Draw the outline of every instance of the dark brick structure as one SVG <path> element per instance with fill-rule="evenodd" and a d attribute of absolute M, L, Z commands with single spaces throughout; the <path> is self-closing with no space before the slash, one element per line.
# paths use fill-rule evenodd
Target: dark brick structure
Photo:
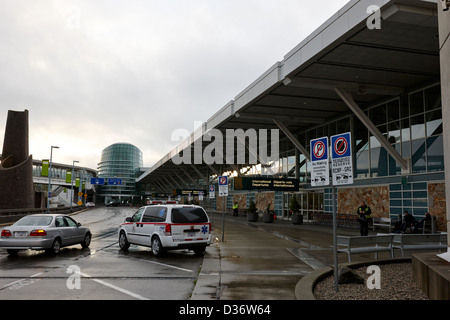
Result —
<path fill-rule="evenodd" d="M 8 114 L 5 132 L 3 148 L 0 166 L 0 209 L 11 209 L 34 208 L 34 196 L 32 156 L 29 153 L 29 137 L 28 110 L 21 112 L 9 110 Z"/>

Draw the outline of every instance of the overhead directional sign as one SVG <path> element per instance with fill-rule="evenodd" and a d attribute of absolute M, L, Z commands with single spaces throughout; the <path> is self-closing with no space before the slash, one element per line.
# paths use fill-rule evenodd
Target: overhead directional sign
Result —
<path fill-rule="evenodd" d="M 91 184 L 96 185 L 104 185 L 105 183 L 105 179 L 103 178 L 91 178 Z"/>
<path fill-rule="evenodd" d="M 328 144 L 328 137 L 321 137 L 323 138 L 314 139 L 310 141 L 311 157 L 311 166 L 312 164 L 311 173 L 311 186 L 324 186 L 329 185 L 329 181 Z"/>
<path fill-rule="evenodd" d="M 352 164 L 351 141 L 351 132 L 337 135 L 331 137 L 331 149 L 332 167 L 332 171 L 333 185 L 345 185 L 353 183 L 353 169 Z"/>
<path fill-rule="evenodd" d="M 116 178 L 108 178 L 108 185 L 121 185 L 122 183 L 122 179 Z"/>
<path fill-rule="evenodd" d="M 234 190 L 262 190 L 285 191 L 290 191 L 294 192 L 299 190 L 299 179 L 281 178 L 261 177 L 257 178 L 251 177 L 234 177 Z"/>
<path fill-rule="evenodd" d="M 219 179 L 219 196 L 228 196 L 228 181 L 227 176 L 220 176 Z"/>

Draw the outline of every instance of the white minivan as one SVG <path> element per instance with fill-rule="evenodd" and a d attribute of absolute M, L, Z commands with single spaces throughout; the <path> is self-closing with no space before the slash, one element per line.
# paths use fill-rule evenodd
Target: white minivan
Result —
<path fill-rule="evenodd" d="M 165 204 L 167 205 L 154 205 L 141 207 L 132 217 L 128 217 L 119 227 L 119 245 L 121 249 L 127 250 L 131 244 L 151 247 L 152 252 L 155 256 L 159 256 L 163 254 L 165 250 L 187 249 L 193 250 L 196 255 L 204 255 L 207 246 L 211 244 L 211 224 L 208 216 L 206 212 L 201 206 L 193 205 Z"/>

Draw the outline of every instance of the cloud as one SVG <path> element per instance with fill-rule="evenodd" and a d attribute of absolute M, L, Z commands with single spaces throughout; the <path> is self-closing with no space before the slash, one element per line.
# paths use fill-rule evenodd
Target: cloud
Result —
<path fill-rule="evenodd" d="M 86 0 L 22 0 L 18 1 L 0 0 L 0 113 L 0 132 L 4 132 L 7 110 L 30 110 L 30 152 L 36 160 L 48 157 L 51 145 L 59 145 L 60 149 L 55 152 L 55 161 L 66 163 L 79 160 L 81 165 L 96 168 L 102 150 L 115 142 L 129 142 L 143 151 L 145 166 L 151 166 L 177 144 L 169 139 L 174 129 L 183 128 L 193 131 L 194 121 L 205 121 L 258 77 L 348 1 L 335 1 L 331 4 L 315 1 L 281 0 L 247 0 L 243 1 L 229 0 L 154 0 L 150 1 Z"/>

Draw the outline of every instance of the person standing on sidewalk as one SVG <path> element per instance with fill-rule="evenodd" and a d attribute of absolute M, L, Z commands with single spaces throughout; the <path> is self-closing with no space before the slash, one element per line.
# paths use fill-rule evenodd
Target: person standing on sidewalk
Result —
<path fill-rule="evenodd" d="M 235 202 L 233 206 L 233 216 L 238 216 L 238 210 L 239 206 L 238 202 Z"/>
<path fill-rule="evenodd" d="M 357 209 L 357 213 L 359 217 L 358 221 L 360 224 L 360 235 L 362 236 L 366 236 L 368 235 L 369 225 L 369 221 L 371 218 L 371 211 L 370 207 L 366 205 L 365 201 L 361 201 L 361 206 Z"/>

